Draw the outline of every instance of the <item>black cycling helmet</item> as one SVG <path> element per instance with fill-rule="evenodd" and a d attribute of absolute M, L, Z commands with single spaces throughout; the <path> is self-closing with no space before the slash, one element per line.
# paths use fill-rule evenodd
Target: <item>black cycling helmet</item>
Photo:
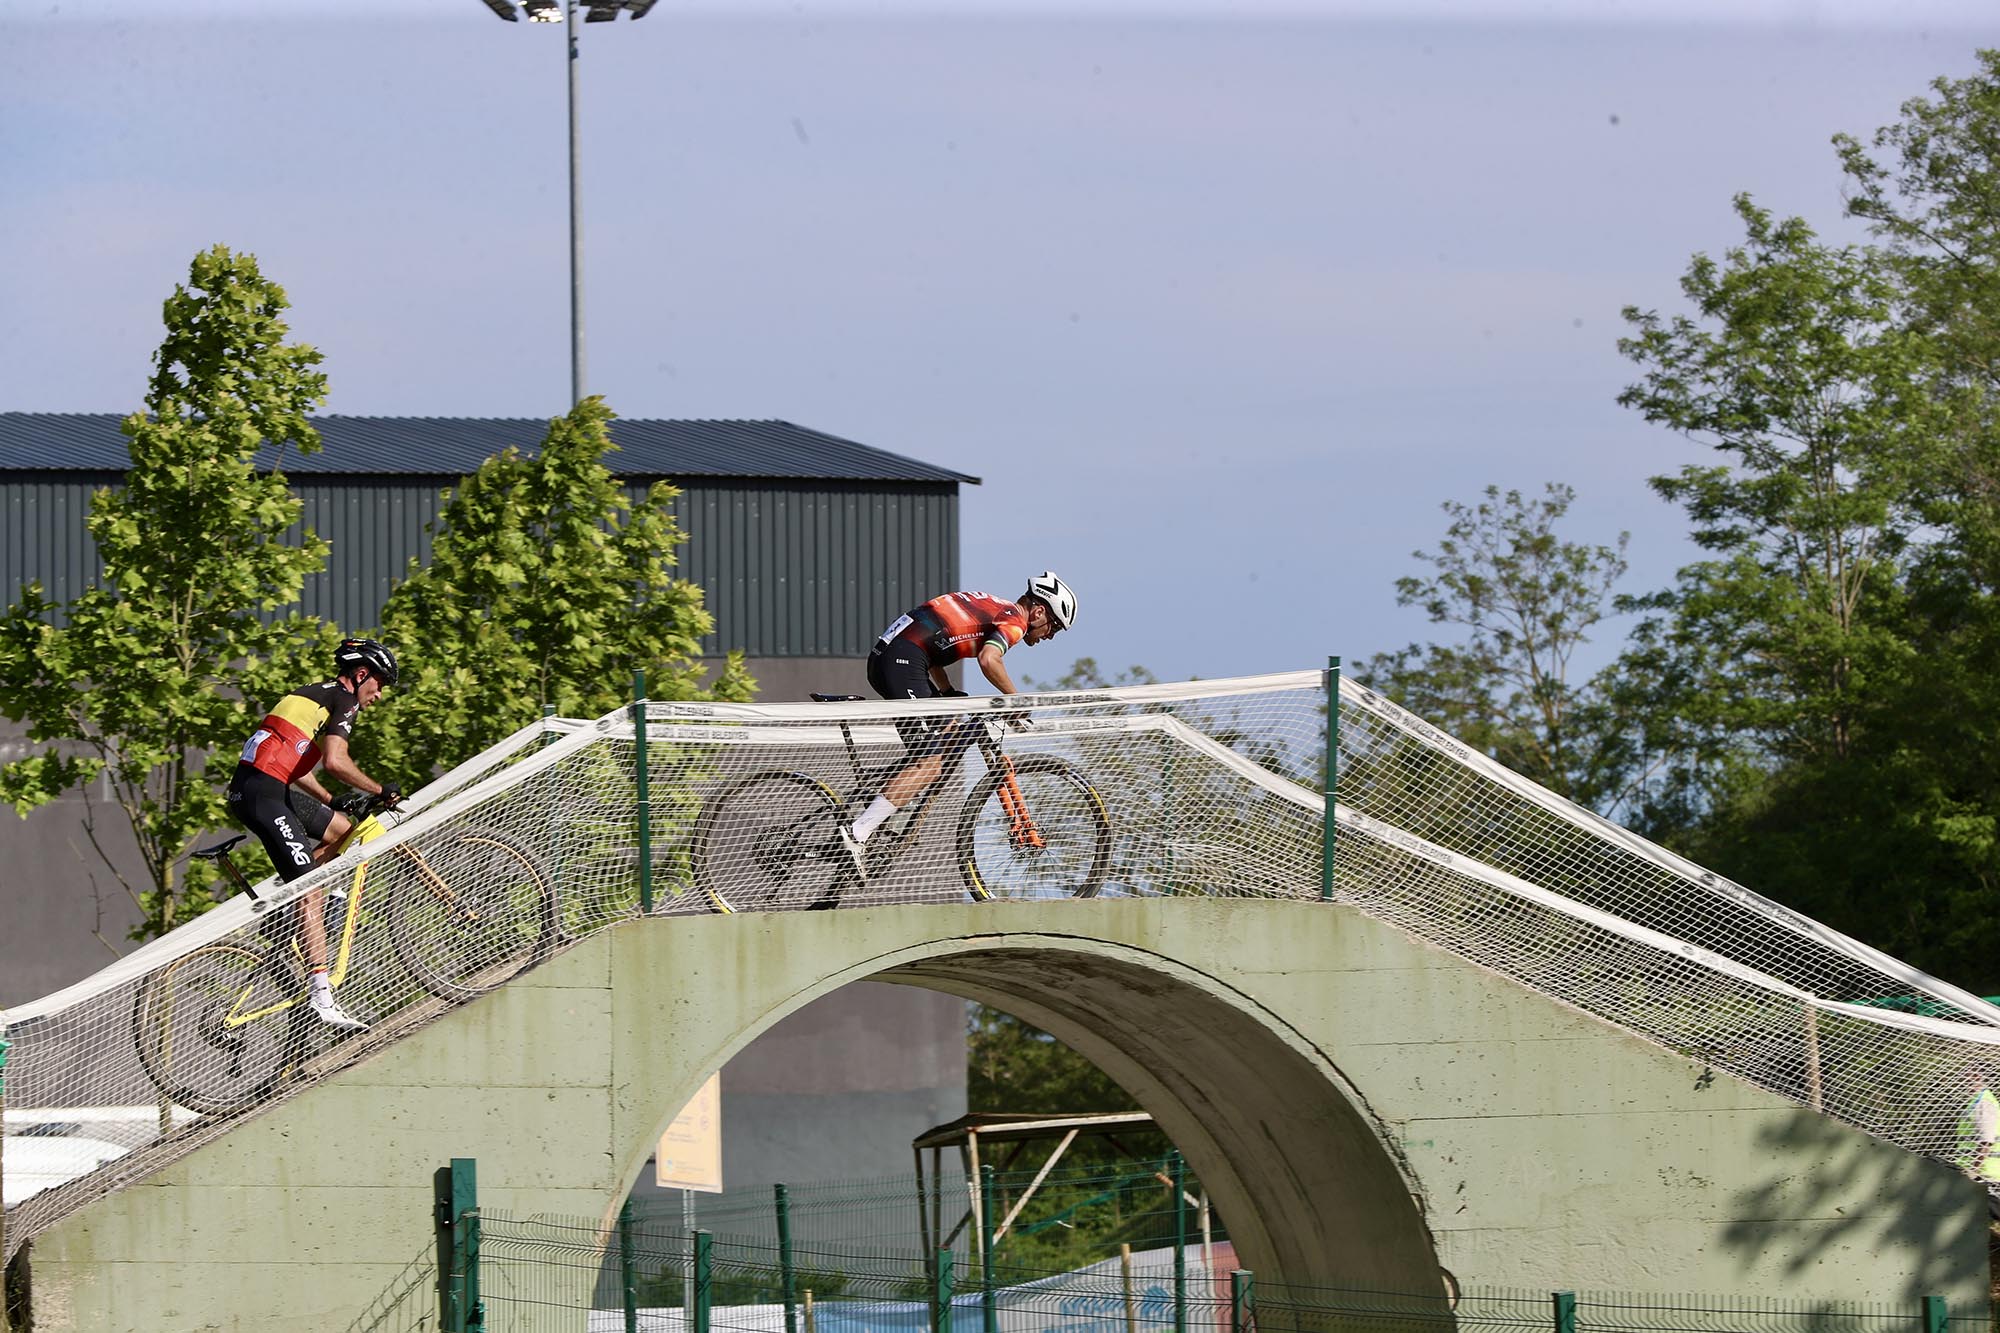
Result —
<path fill-rule="evenodd" d="M 358 667 L 366 666 L 375 678 L 385 687 L 394 685 L 398 675 L 396 657 L 386 646 L 372 639 L 350 638 L 341 642 L 335 651 L 334 659 L 337 676 L 345 676 Z"/>

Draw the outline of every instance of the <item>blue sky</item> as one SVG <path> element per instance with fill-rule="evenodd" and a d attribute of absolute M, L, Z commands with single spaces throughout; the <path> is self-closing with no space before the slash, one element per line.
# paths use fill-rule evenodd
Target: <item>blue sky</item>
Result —
<path fill-rule="evenodd" d="M 1831 134 L 1871 132 L 1936 76 L 1963 76 L 2000 31 L 1990 5 L 1966 3 L 1411 4 L 1106 0 L 960 5 L 663 0 L 646 20 L 584 28 L 582 116 L 589 386 L 626 416 L 780 417 L 986 477 L 964 500 L 965 580 L 1003 592 L 1051 565 L 1080 589 L 1080 628 L 1015 667 L 1046 680 L 1079 653 L 1173 677 L 1239 674 L 1358 659 L 1431 633 L 1419 612 L 1395 607 L 1393 581 L 1441 531 L 1441 501 L 1561 479 L 1579 490 L 1572 537 L 1632 536 L 1630 592 L 1661 585 L 1688 555 L 1679 518 L 1643 482 L 1700 454 L 1614 405 L 1631 372 L 1614 349 L 1624 304 L 1672 308 L 1689 255 L 1733 243 L 1735 191 L 1844 235 Z M 196 249 L 218 242 L 254 252 L 291 296 L 294 333 L 326 351 L 334 412 L 550 416 L 568 394 L 564 80 L 560 29 L 495 21 L 476 0 L 0 1 L 0 410 L 123 411 L 138 405 L 162 301 Z"/>

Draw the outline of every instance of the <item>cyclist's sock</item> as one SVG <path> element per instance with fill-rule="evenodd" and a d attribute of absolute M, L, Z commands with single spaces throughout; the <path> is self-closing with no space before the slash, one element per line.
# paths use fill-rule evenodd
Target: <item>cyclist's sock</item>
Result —
<path fill-rule="evenodd" d="M 886 797 L 878 795 L 852 825 L 853 837 L 859 842 L 865 842 L 880 825 L 896 812 L 897 808 Z"/>
<path fill-rule="evenodd" d="M 313 968 L 309 977 L 310 994 L 314 1001 L 324 1003 L 332 1003 L 332 994 L 328 972 L 325 967 Z"/>

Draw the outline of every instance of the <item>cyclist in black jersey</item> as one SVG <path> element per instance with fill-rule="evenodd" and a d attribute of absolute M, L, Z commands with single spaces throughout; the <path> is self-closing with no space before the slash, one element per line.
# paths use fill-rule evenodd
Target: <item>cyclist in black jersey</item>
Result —
<path fill-rule="evenodd" d="M 295 689 L 274 706 L 245 744 L 227 795 L 231 813 L 263 843 L 280 878 L 290 883 L 332 856 L 351 826 L 347 816 L 331 808 L 333 797 L 313 774 L 318 766 L 357 791 L 382 797 L 393 806 L 401 793 L 365 774 L 348 756 L 348 740 L 359 712 L 374 703 L 398 675 L 395 657 L 384 645 L 368 639 L 348 639 L 335 650 L 335 678 Z M 300 902 L 300 933 L 308 965 L 311 1009 L 324 1024 L 344 1030 L 362 1030 L 367 1025 L 341 1011 L 329 984 L 324 923 L 325 889 L 315 889 Z M 308 840 L 318 841 L 317 850 L 308 851 Z"/>

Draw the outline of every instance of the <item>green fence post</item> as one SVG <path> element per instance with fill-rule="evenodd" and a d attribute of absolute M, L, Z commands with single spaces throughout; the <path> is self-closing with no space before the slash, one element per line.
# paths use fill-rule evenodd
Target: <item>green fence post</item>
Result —
<path fill-rule="evenodd" d="M 543 704 L 541 715 L 544 722 L 544 727 L 540 737 L 538 748 L 545 748 L 553 740 L 553 733 L 547 726 L 547 721 L 556 715 L 556 708 L 553 703 Z"/>
<path fill-rule="evenodd" d="M 457 1158 L 434 1174 L 434 1219 L 438 1240 L 439 1333 L 478 1333 L 486 1327 L 479 1292 L 479 1231 L 475 1159 Z"/>
<path fill-rule="evenodd" d="M 1946 1299 L 1942 1296 L 1931 1295 L 1923 1297 L 1923 1311 L 1924 1333 L 1947 1333 L 1948 1325 L 1948 1311 Z"/>
<path fill-rule="evenodd" d="M 991 1163 L 981 1165 L 981 1182 L 982 1236 L 981 1249 L 982 1311 L 983 1333 L 999 1333 L 994 1267 L 996 1245 L 994 1236 L 995 1216 L 994 1192 L 995 1186 L 995 1168 Z"/>
<path fill-rule="evenodd" d="M 638 1322 L 637 1309 L 637 1282 L 634 1231 L 634 1214 L 629 1196 L 621 1206 L 618 1222 L 621 1284 L 623 1299 L 625 1333 L 637 1333 Z"/>
<path fill-rule="evenodd" d="M 953 1273 L 953 1254 L 949 1246 L 936 1249 L 933 1278 L 933 1313 L 932 1326 L 935 1333 L 952 1333 Z"/>
<path fill-rule="evenodd" d="M 1576 1333 L 1577 1327 L 1575 1293 L 1567 1291 L 1557 1291 L 1552 1293 L 1554 1322 L 1554 1333 Z"/>
<path fill-rule="evenodd" d="M 1334 884 L 1336 832 L 1336 801 L 1338 766 L 1340 656 L 1329 656 L 1326 679 L 1326 706 L 1325 757 L 1323 769 L 1323 789 L 1325 800 L 1323 819 L 1323 865 L 1322 898 L 1330 901 L 1335 897 Z"/>
<path fill-rule="evenodd" d="M 774 1184 L 774 1193 L 784 1307 L 785 1333 L 797 1333 L 796 1286 L 791 1233 L 788 1191 L 785 1183 Z"/>
<path fill-rule="evenodd" d="M 1232 1271 L 1230 1277 L 1231 1299 L 1231 1333 L 1249 1333 L 1254 1324 L 1254 1274 L 1249 1270 L 1238 1269 Z"/>
<path fill-rule="evenodd" d="M 1173 1196 L 1174 1228 L 1173 1296 L 1175 1333 L 1186 1333 L 1187 1325 L 1186 1240 L 1186 1212 L 1184 1204 L 1185 1185 L 1184 1159 L 1177 1149 L 1170 1154 L 1170 1177 Z"/>
<path fill-rule="evenodd" d="M 712 1237 L 708 1231 L 698 1229 L 693 1232 L 694 1304 L 693 1316 L 695 1333 L 710 1333 L 712 1301 Z"/>
<path fill-rule="evenodd" d="M 646 722 L 645 674 L 642 668 L 634 673 L 634 701 L 630 709 L 634 731 L 640 902 L 642 914 L 649 914 L 653 911 L 649 781 L 648 774 L 648 748 Z"/>

